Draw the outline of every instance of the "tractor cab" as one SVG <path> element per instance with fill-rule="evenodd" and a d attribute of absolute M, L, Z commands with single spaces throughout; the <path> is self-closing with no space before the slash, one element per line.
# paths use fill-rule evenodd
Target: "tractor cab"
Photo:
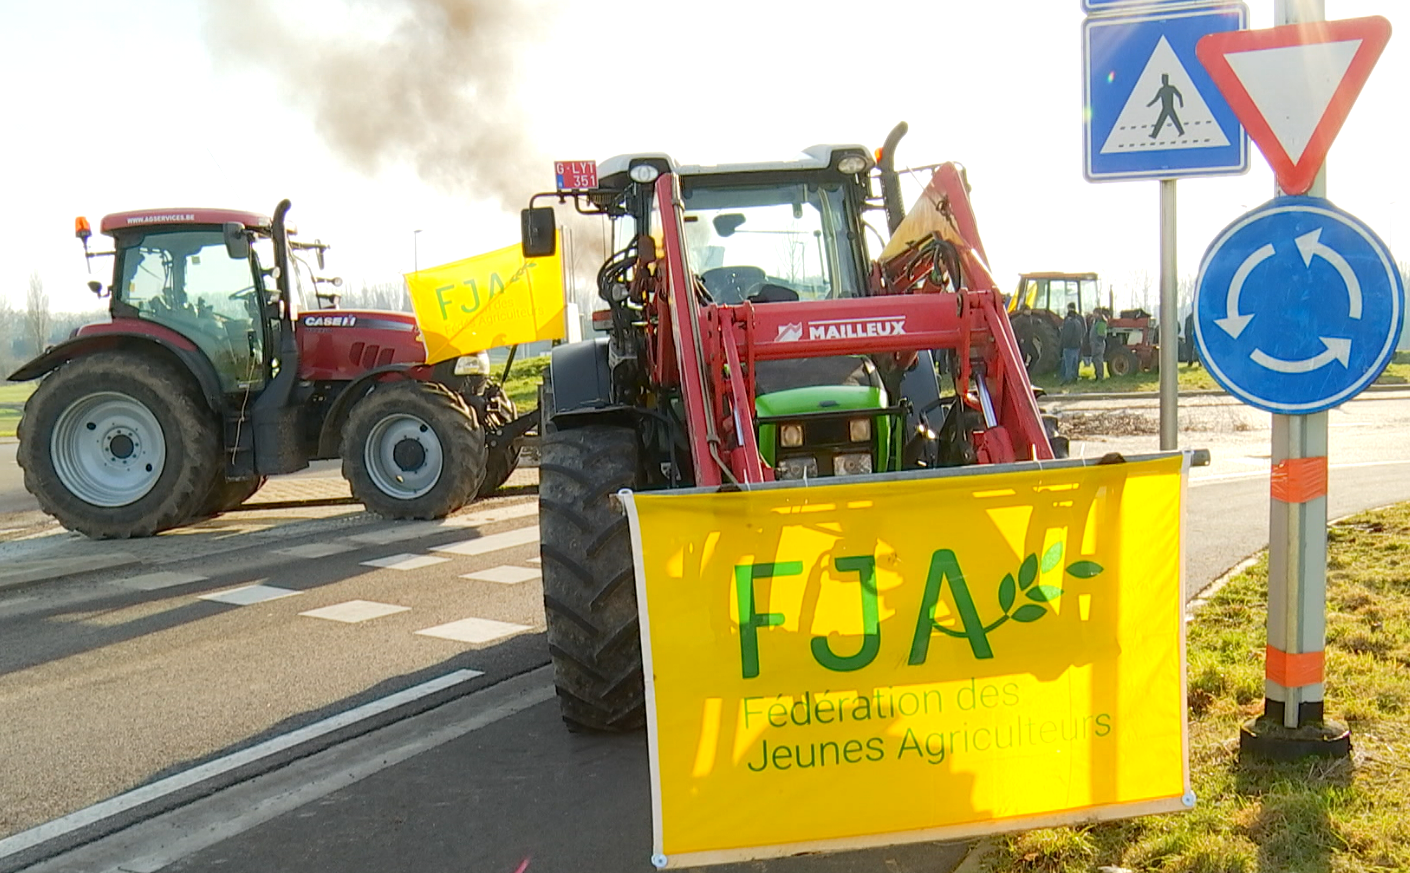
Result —
<path fill-rule="evenodd" d="M 662 172 L 675 173 L 684 209 L 680 217 L 685 265 L 701 302 L 731 308 L 798 302 L 819 304 L 868 296 L 870 272 L 862 215 L 869 197 L 867 173 L 873 161 L 861 145 L 819 145 L 808 148 L 795 160 L 744 164 L 680 165 L 660 154 L 614 157 L 598 166 L 602 182 L 594 196 L 612 220 L 621 268 L 604 270 L 600 295 L 622 312 L 621 320 L 632 321 L 629 273 L 639 239 L 648 238 L 660 249 L 663 221 L 651 186 Z M 869 473 L 893 468 L 899 455 L 895 383 L 888 387 L 881 371 L 867 354 L 751 362 L 759 454 L 780 479 Z M 822 318 L 810 329 L 851 334 L 859 325 Z"/>
<path fill-rule="evenodd" d="M 135 318 L 167 327 L 196 345 L 213 366 L 225 393 L 261 390 L 268 375 L 266 349 L 271 347 L 278 321 L 266 316 L 271 298 L 277 302 L 277 290 L 265 287 L 272 263 L 262 267 L 250 243 L 253 236 L 269 237 L 271 220 L 255 214 L 228 210 L 176 210 L 159 213 L 147 212 L 118 213 L 104 217 L 101 230 L 114 238 L 114 260 L 110 312 L 114 319 Z"/>

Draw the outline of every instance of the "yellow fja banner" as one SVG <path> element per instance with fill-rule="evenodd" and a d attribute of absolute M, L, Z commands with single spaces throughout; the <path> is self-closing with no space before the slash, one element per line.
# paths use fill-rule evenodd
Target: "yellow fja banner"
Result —
<path fill-rule="evenodd" d="M 1184 458 L 1170 455 L 1130 463 L 922 476 L 882 482 L 773 488 L 729 493 L 623 493 L 634 544 L 646 677 L 656 866 L 676 867 L 971 835 L 1182 809 L 1194 802 L 1189 790 L 1184 710 L 1181 524 Z"/>
<path fill-rule="evenodd" d="M 562 274 L 558 255 L 525 260 L 518 243 L 499 250 L 405 275 L 430 364 L 491 348 L 563 337 L 565 304 Z"/>

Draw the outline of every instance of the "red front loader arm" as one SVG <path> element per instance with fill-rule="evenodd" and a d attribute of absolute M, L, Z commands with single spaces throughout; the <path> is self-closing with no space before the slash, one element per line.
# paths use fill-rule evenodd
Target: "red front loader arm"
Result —
<path fill-rule="evenodd" d="M 756 436 L 753 369 L 756 361 L 851 355 L 896 355 L 900 361 L 922 350 L 954 351 L 964 402 L 984 419 L 973 440 L 981 464 L 1049 459 L 1053 456 L 1000 294 L 985 265 L 969 200 L 960 173 L 949 163 L 938 169 L 919 207 L 936 210 L 938 216 L 919 221 L 922 235 L 881 264 L 879 284 L 869 296 L 829 300 L 726 305 L 701 302 L 686 256 L 682 226 L 683 208 L 674 174 L 664 174 L 655 182 L 657 202 L 662 204 L 664 258 L 656 263 L 655 292 L 649 302 L 653 384 L 666 388 L 679 387 L 697 486 L 772 481 L 774 472 L 762 459 Z M 947 252 L 957 257 L 964 285 L 952 280 L 944 259 Z"/>

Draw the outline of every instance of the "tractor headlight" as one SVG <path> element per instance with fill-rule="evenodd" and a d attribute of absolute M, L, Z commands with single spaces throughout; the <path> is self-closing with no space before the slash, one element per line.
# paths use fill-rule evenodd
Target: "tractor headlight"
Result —
<path fill-rule="evenodd" d="M 858 475 L 869 474 L 873 472 L 872 455 L 868 453 L 851 453 L 837 454 L 834 458 L 834 475 Z"/>
<path fill-rule="evenodd" d="M 868 166 L 868 162 L 866 158 L 860 155 L 848 155 L 843 157 L 838 161 L 837 168 L 838 172 L 846 174 L 854 174 L 862 172 L 866 170 Z"/>
<path fill-rule="evenodd" d="M 857 418 L 849 420 L 849 435 L 852 442 L 861 442 L 868 441 L 871 437 L 871 420 L 868 416 L 867 418 Z"/>
<path fill-rule="evenodd" d="M 459 356 L 456 360 L 453 371 L 454 376 L 479 375 L 488 375 L 490 371 L 490 359 L 487 351 L 483 351 L 472 355 Z"/>
<path fill-rule="evenodd" d="M 778 479 L 785 480 L 816 478 L 818 474 L 818 465 L 815 457 L 809 456 L 804 457 L 784 458 L 778 461 L 776 467 L 776 474 Z"/>
<path fill-rule="evenodd" d="M 658 168 L 649 164 L 639 164 L 629 169 L 629 177 L 634 181 L 644 184 L 654 182 L 659 176 L 660 172 Z"/>
<path fill-rule="evenodd" d="M 803 446 L 804 437 L 803 426 L 795 423 L 782 425 L 779 430 L 779 438 L 782 446 L 791 448 Z"/>

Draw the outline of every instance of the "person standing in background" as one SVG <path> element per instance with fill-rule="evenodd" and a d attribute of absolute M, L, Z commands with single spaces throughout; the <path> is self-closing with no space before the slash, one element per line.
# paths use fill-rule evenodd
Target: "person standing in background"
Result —
<path fill-rule="evenodd" d="M 1087 332 L 1085 319 L 1077 312 L 1075 303 L 1068 303 L 1067 312 L 1061 327 L 1059 341 L 1061 352 L 1060 382 L 1071 383 L 1076 381 L 1078 376 L 1078 367 L 1082 344 Z"/>
<path fill-rule="evenodd" d="M 1105 352 L 1108 330 L 1108 322 L 1103 308 L 1099 307 L 1094 312 L 1088 335 L 1088 342 L 1095 373 L 1095 378 L 1098 382 L 1104 380 L 1105 363 Z"/>

